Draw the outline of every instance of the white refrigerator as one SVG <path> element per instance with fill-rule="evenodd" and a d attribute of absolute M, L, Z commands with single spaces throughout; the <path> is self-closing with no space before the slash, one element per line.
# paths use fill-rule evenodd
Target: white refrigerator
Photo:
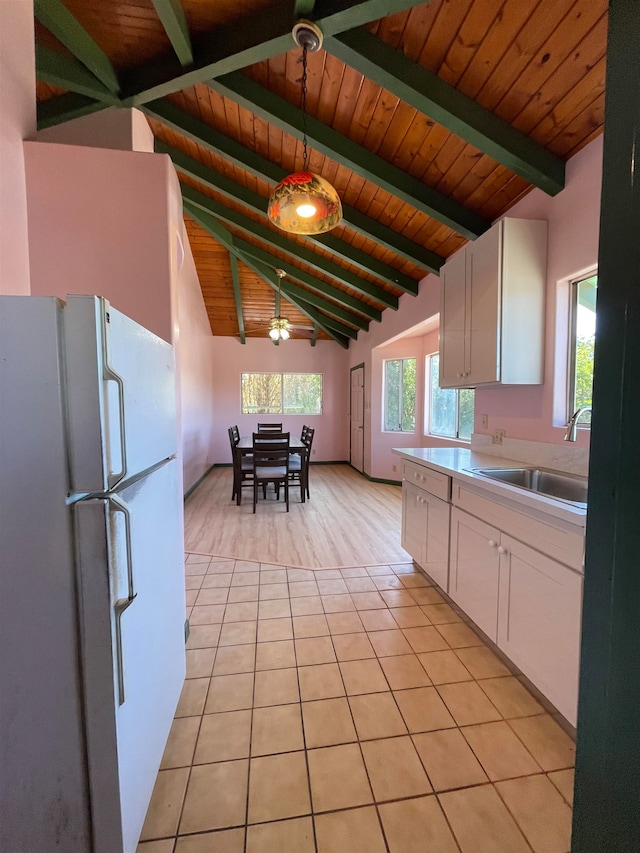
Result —
<path fill-rule="evenodd" d="M 134 853 L 185 675 L 185 614 L 182 481 L 178 461 L 174 348 L 95 296 L 68 296 L 66 303 L 51 297 L 2 296 L 0 302 L 0 849 L 5 853 Z"/>

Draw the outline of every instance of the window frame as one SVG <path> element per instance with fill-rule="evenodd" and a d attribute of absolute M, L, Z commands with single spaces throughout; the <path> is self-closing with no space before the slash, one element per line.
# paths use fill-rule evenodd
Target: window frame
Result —
<path fill-rule="evenodd" d="M 578 289 L 580 284 L 595 277 L 597 286 L 598 271 L 597 267 L 569 280 L 569 318 L 567 366 L 566 401 L 566 417 L 567 423 L 578 408 L 576 400 L 577 341 Z M 578 425 L 578 429 L 590 429 L 591 423 L 581 419 Z"/>
<path fill-rule="evenodd" d="M 455 394 L 455 435 L 446 435 L 432 431 L 432 364 L 434 357 L 439 359 L 440 355 L 439 350 L 425 356 L 425 409 L 424 416 L 425 430 L 424 434 L 431 437 L 446 440 L 470 443 L 472 437 L 466 438 L 460 436 L 460 390 L 469 390 L 474 392 L 474 412 L 475 410 L 475 388 L 466 389 L 450 388 L 441 388 L 440 390 L 447 393 L 451 392 Z"/>
<path fill-rule="evenodd" d="M 383 360 L 383 384 L 382 407 L 382 431 L 386 433 L 398 434 L 415 435 L 417 431 L 416 425 L 417 377 L 417 368 L 418 364 L 416 356 L 407 356 L 405 357 L 394 357 Z M 399 429 L 391 429 L 387 427 L 386 419 L 387 411 L 387 365 L 394 362 L 398 362 L 402 365 L 400 373 L 399 408 L 398 414 L 399 418 Z M 403 429 L 402 422 L 402 408 L 404 373 L 404 362 L 414 362 L 414 372 L 415 376 L 414 383 L 413 428 L 409 430 Z"/>
<path fill-rule="evenodd" d="M 322 416 L 324 409 L 324 373 L 316 371 L 309 372 L 295 371 L 242 371 L 240 375 L 240 414 L 249 416 L 262 415 L 279 415 L 289 417 L 294 417 L 298 416 L 307 417 Z M 294 376 L 320 376 L 320 402 L 319 411 L 293 412 L 285 411 L 284 400 L 284 377 L 291 377 Z M 249 411 L 245 409 L 245 404 L 243 392 L 244 388 L 244 383 L 243 381 L 245 376 L 280 376 L 280 405 L 278 411 Z"/>

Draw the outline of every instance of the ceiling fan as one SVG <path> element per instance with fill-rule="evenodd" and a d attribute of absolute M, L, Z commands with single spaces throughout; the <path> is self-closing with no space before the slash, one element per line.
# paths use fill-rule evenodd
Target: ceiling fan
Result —
<path fill-rule="evenodd" d="M 278 288 L 275 298 L 274 316 L 269 320 L 258 320 L 253 325 L 246 328 L 247 333 L 258 330 L 262 331 L 268 326 L 268 334 L 272 341 L 276 344 L 281 340 L 286 341 L 290 336 L 292 331 L 301 332 L 304 337 L 311 337 L 315 329 L 314 325 L 303 325 L 291 323 L 287 317 L 281 315 L 280 311 L 281 297 L 281 290 L 280 286 L 282 281 L 286 276 L 285 270 L 278 268 L 273 268 L 278 278 Z"/>

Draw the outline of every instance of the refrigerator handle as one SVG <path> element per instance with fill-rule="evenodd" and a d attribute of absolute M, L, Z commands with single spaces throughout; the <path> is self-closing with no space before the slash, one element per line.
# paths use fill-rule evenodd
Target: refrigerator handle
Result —
<path fill-rule="evenodd" d="M 118 497 L 112 495 L 108 497 L 110 511 L 122 513 L 125 527 L 125 543 L 127 566 L 127 597 L 119 598 L 114 602 L 118 688 L 118 704 L 122 705 L 125 700 L 124 670 L 122 644 L 121 618 L 123 613 L 133 602 L 137 594 L 135 590 L 133 570 L 131 535 L 131 521 L 129 509 Z"/>
<path fill-rule="evenodd" d="M 125 417 L 124 380 L 114 369 L 110 364 L 107 327 L 110 320 L 108 312 L 103 310 L 101 314 L 102 326 L 102 338 L 103 372 L 104 378 L 115 382 L 117 387 L 119 416 L 119 429 L 121 456 L 121 470 L 107 473 L 109 489 L 113 489 L 125 476 L 127 471 Z"/>

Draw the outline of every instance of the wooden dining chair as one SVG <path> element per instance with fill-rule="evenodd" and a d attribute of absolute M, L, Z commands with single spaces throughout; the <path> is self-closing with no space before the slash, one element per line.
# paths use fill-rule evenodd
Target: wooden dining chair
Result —
<path fill-rule="evenodd" d="M 258 433 L 267 432 L 282 433 L 282 423 L 258 423 L 257 425 Z"/>
<path fill-rule="evenodd" d="M 253 464 L 251 454 L 241 454 L 237 447 L 239 440 L 239 433 L 236 434 L 237 427 L 232 426 L 228 429 L 232 458 L 233 475 L 232 500 L 236 500 L 237 505 L 241 505 L 241 491 L 243 486 L 251 486 L 253 483 Z"/>
<path fill-rule="evenodd" d="M 316 431 L 311 427 L 307 427 L 307 430 L 302 440 L 306 449 L 306 451 L 301 458 L 302 466 L 302 475 L 300 478 L 304 484 L 304 489 L 309 499 L 311 499 L 311 496 L 309 492 L 309 465 L 311 461 L 311 449 L 313 445 L 313 437 Z"/>
<path fill-rule="evenodd" d="M 253 510 L 255 514 L 258 497 L 258 491 L 261 486 L 266 499 L 266 490 L 268 483 L 273 483 L 276 491 L 276 499 L 279 499 L 280 486 L 284 486 L 284 493 L 287 513 L 289 510 L 289 451 L 290 433 L 269 434 L 263 433 L 253 433 Z"/>

